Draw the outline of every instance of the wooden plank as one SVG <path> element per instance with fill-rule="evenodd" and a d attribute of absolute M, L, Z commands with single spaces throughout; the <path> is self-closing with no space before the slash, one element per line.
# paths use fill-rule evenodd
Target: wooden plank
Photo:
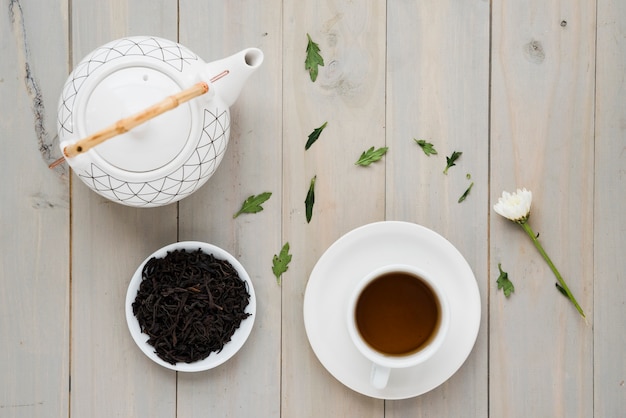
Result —
<path fill-rule="evenodd" d="M 304 294 L 309 275 L 322 253 L 340 236 L 359 226 L 384 219 L 385 173 L 384 161 L 366 168 L 354 165 L 360 154 L 372 146 L 377 148 L 385 145 L 385 33 L 386 13 L 384 3 L 372 1 L 356 3 L 335 1 L 319 3 L 288 1 L 284 3 L 283 94 L 283 242 L 289 242 L 293 256 L 288 272 L 283 276 L 282 415 L 288 417 L 348 416 L 371 417 L 384 417 L 384 401 L 364 396 L 349 389 L 333 377 L 319 362 L 312 350 L 305 332 L 302 311 Z M 307 32 L 319 46 L 326 65 L 320 68 L 317 80 L 313 83 L 304 67 Z M 306 222 L 304 201 L 311 179 L 316 176 L 315 201 L 311 222 Z M 329 122 L 320 138 L 308 151 L 304 150 L 308 135 L 325 122 Z"/>
<path fill-rule="evenodd" d="M 595 167 L 594 248 L 594 417 L 619 416 L 626 410 L 626 360 L 623 353 L 626 349 L 624 330 L 626 326 L 626 293 L 624 284 L 626 280 L 626 260 L 623 255 L 626 244 L 626 222 L 624 218 L 626 189 L 626 144 L 624 140 L 626 129 L 626 111 L 624 106 L 626 62 L 626 4 L 618 1 L 600 0 L 598 4 L 597 31 L 595 149 Z"/>
<path fill-rule="evenodd" d="M 0 64 L 0 142 L 4 151 L 0 166 L 0 232 L 1 240 L 0 263 L 0 339 L 2 346 L 0 361 L 0 415 L 7 417 L 34 417 L 67 416 L 69 403 L 69 245 L 69 184 L 67 178 L 47 169 L 48 149 L 54 140 L 56 128 L 56 109 L 58 86 L 65 80 L 67 65 L 67 2 L 39 4 L 14 1 L 4 5 L 0 13 L 0 50 L 4 51 Z"/>
<path fill-rule="evenodd" d="M 482 303 L 482 318 L 479 336 L 472 353 L 461 369 L 446 382 L 429 393 L 407 400 L 386 402 L 386 417 L 419 416 L 486 416 L 488 407 L 487 370 L 488 215 L 485 210 L 488 203 L 488 154 L 489 4 L 485 2 L 444 2 L 388 2 L 387 123 L 387 143 L 390 148 L 388 157 L 386 210 L 388 219 L 403 220 L 421 224 L 438 232 L 452 242 L 469 262 L 479 284 Z M 438 154 L 427 156 L 413 139 L 423 139 L 433 144 Z M 463 152 L 456 164 L 443 174 L 447 159 L 454 151 Z M 472 182 L 474 186 L 465 200 L 459 203 L 459 199 Z"/>
<path fill-rule="evenodd" d="M 160 247 L 175 241 L 177 237 L 177 204 L 152 209 L 137 209 L 113 203 L 97 195 L 74 176 L 72 191 L 72 329 L 71 370 L 72 380 L 71 415 L 96 417 L 129 416 L 175 417 L 176 395 L 176 374 L 151 362 L 135 345 L 127 329 L 124 311 L 125 295 L 130 278 L 143 259 Z M 131 34 L 148 34 L 175 40 L 177 35 L 177 17 L 176 4 L 171 2 L 134 2 L 118 1 L 106 3 L 83 0 L 72 2 L 72 40 L 74 65 L 95 48 L 111 40 Z"/>
<path fill-rule="evenodd" d="M 562 297 L 554 287 L 555 278 L 524 232 L 516 225 L 494 214 L 490 221 L 491 284 L 490 329 L 490 415 L 511 417 L 546 416 L 589 417 L 593 414 L 593 265 L 593 154 L 595 28 L 595 4 L 583 1 L 555 4 L 538 1 L 504 1 L 493 4 L 491 128 L 491 198 L 493 204 L 503 190 L 513 191 L 518 187 L 525 187 L 533 192 L 533 206 L 530 224 L 540 236 L 540 240 L 587 314 L 589 324 L 582 320 L 568 300 Z M 516 286 L 515 294 L 507 300 L 496 288 L 497 266 L 499 262 Z"/>
<path fill-rule="evenodd" d="M 281 184 L 281 80 L 282 75 L 280 1 L 265 2 L 254 4 L 244 1 L 215 2 L 187 1 L 180 4 L 180 40 L 208 62 L 224 58 L 248 47 L 260 48 L 265 56 L 264 64 L 245 82 L 240 96 L 231 108 L 231 122 L 230 141 L 224 158 L 217 171 L 200 190 L 180 203 L 180 239 L 210 242 L 228 251 L 240 260 L 252 278 L 257 299 L 257 311 L 252 333 L 240 352 L 226 363 L 213 370 L 196 374 L 178 374 L 178 416 L 261 417 L 275 417 L 280 415 L 281 290 L 272 274 L 272 256 L 280 250 L 282 189 Z M 271 191 L 272 197 L 263 205 L 264 210 L 256 214 L 245 214 L 233 219 L 246 197 Z M 228 79 L 215 82 L 215 90 L 218 95 Z M 234 72 L 226 77 L 238 76 Z"/>

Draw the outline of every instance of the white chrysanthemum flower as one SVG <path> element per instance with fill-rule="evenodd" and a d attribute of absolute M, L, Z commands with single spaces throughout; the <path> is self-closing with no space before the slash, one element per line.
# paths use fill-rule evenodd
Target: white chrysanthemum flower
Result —
<path fill-rule="evenodd" d="M 530 210 L 532 201 L 532 193 L 524 188 L 513 193 L 503 192 L 497 203 L 493 207 L 496 213 L 514 222 L 518 223 L 527 234 L 551 269 L 557 280 L 556 287 L 569 298 L 582 317 L 586 319 L 583 309 L 580 306 L 565 282 L 560 273 L 543 248 L 541 244 L 538 240 L 538 236 L 532 229 L 527 221 L 530 214 Z"/>
<path fill-rule="evenodd" d="M 493 207 L 496 213 L 517 223 L 525 223 L 529 216 L 532 200 L 532 193 L 524 188 L 522 189 L 517 189 L 517 192 L 513 193 L 503 192 L 497 203 Z"/>

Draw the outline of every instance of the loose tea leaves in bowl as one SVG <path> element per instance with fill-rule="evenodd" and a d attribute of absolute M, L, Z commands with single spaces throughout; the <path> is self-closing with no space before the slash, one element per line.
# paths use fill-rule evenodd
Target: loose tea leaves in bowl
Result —
<path fill-rule="evenodd" d="M 179 362 L 190 363 L 207 358 L 212 352 L 219 353 L 231 338 L 240 325 L 250 314 L 245 312 L 250 299 L 246 281 L 242 280 L 230 262 L 217 258 L 200 250 L 190 251 L 182 250 L 169 251 L 163 258 L 152 257 L 143 268 L 141 282 L 131 309 L 139 323 L 142 332 L 149 336 L 148 343 L 153 346 L 158 357 L 172 365 Z"/>

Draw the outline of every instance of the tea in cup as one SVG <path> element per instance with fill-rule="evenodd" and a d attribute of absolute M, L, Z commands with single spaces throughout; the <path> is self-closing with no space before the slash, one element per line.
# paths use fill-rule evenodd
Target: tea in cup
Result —
<path fill-rule="evenodd" d="M 379 389 L 386 387 L 392 369 L 413 367 L 427 360 L 439 350 L 446 336 L 449 325 L 449 308 L 446 296 L 435 279 L 426 272 L 411 265 L 394 264 L 385 266 L 370 273 L 361 280 L 353 291 L 348 306 L 347 324 L 350 337 L 359 351 L 372 362 L 370 379 L 373 386 Z"/>

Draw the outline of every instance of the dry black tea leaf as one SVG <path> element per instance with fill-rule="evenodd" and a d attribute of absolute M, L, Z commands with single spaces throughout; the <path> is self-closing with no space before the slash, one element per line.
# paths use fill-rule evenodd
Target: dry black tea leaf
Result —
<path fill-rule="evenodd" d="M 153 346 L 157 355 L 170 364 L 181 362 L 189 363 L 204 359 L 212 353 L 219 353 L 242 323 L 250 314 L 245 312 L 250 298 L 246 282 L 240 278 L 234 267 L 226 260 L 219 259 L 198 249 L 194 251 L 177 250 L 169 252 L 162 258 L 151 258 L 145 265 L 142 271 L 142 279 L 135 300 L 132 304 L 133 312 L 139 323 L 142 332 L 149 336 L 148 343 Z"/>

